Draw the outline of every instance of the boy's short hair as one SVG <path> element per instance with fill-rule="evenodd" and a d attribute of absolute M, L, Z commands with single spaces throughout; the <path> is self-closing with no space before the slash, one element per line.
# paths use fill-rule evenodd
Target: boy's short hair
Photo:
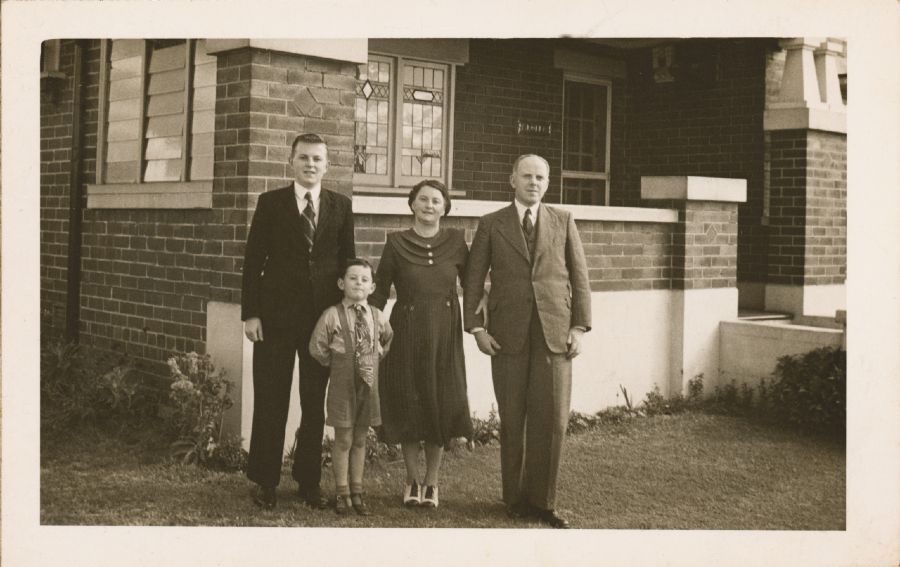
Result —
<path fill-rule="evenodd" d="M 362 266 L 369 269 L 371 274 L 374 280 L 375 270 L 371 263 L 367 260 L 363 258 L 351 258 L 346 261 L 341 277 L 343 279 L 346 275 L 350 267 L 355 266 Z"/>

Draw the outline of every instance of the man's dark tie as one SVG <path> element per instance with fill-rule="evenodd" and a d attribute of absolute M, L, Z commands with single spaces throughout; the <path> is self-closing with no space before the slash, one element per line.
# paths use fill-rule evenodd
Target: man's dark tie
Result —
<path fill-rule="evenodd" d="M 367 368 L 367 364 L 363 363 L 363 356 L 371 353 L 374 349 L 374 345 L 369 326 L 366 321 L 365 316 L 365 306 L 357 304 L 352 306 L 356 316 L 354 328 L 356 342 L 354 352 L 356 375 L 371 388 L 373 381 L 372 368 Z"/>
<path fill-rule="evenodd" d="M 311 192 L 307 191 L 305 196 L 307 203 L 302 213 L 303 234 L 307 243 L 308 250 L 311 250 L 313 245 L 316 227 L 312 198 Z"/>
<path fill-rule="evenodd" d="M 532 220 L 531 209 L 526 209 L 522 224 L 523 231 L 525 235 L 526 244 L 530 255 L 533 259 L 534 253 L 534 226 Z"/>

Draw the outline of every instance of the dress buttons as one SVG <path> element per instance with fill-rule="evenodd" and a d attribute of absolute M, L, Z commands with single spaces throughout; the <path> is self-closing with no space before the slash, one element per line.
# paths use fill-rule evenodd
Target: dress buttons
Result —
<path fill-rule="evenodd" d="M 445 305 L 448 307 L 450 306 L 450 301 L 446 301 Z"/>
<path fill-rule="evenodd" d="M 434 256 L 433 255 L 433 252 L 430 251 L 426 254 L 430 257 Z"/>
<path fill-rule="evenodd" d="M 426 248 L 430 249 L 432 247 L 431 244 L 426 244 Z"/>

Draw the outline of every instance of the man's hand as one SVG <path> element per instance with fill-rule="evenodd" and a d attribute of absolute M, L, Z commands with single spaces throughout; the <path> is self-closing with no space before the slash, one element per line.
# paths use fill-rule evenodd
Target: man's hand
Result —
<path fill-rule="evenodd" d="M 475 314 L 482 314 L 483 318 L 483 322 L 481 326 L 485 327 L 485 328 L 489 327 L 488 304 L 488 293 L 489 292 L 485 291 L 475 310 Z"/>
<path fill-rule="evenodd" d="M 263 341 L 263 330 L 260 318 L 253 317 L 255 318 L 248 318 L 244 324 L 244 330 L 245 334 L 250 341 L 253 342 Z"/>
<path fill-rule="evenodd" d="M 490 356 L 495 356 L 501 349 L 499 343 L 485 330 L 475 332 L 474 336 L 477 344 L 480 351 Z"/>
<path fill-rule="evenodd" d="M 566 354 L 567 359 L 572 359 L 579 355 L 581 351 L 581 341 L 584 330 L 574 327 L 569 330 L 567 342 L 568 350 Z"/>

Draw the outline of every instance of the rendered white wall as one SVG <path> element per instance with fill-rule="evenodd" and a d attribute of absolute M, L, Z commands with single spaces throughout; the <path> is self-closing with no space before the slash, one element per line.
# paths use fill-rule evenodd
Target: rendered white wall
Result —
<path fill-rule="evenodd" d="M 721 347 L 721 372 L 720 383 L 725 384 L 733 380 L 740 384 L 746 383 L 755 386 L 764 378 L 771 382 L 771 374 L 780 356 L 804 353 L 823 346 L 841 346 L 844 332 L 840 330 L 792 325 L 787 323 L 742 321 L 722 321 L 720 325 Z"/>

